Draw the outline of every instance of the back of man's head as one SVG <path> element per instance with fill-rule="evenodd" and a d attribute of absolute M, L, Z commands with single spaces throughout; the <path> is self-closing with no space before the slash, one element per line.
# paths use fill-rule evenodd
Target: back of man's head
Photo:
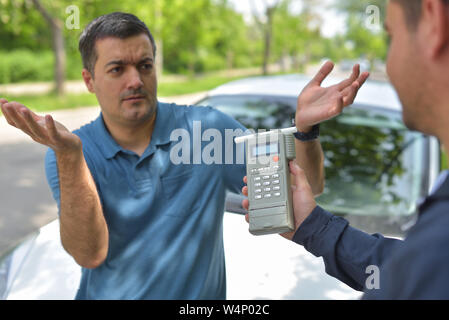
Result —
<path fill-rule="evenodd" d="M 408 28 L 413 31 L 417 29 L 416 28 L 419 22 L 421 16 L 422 0 L 390 0 L 400 4 L 404 11 L 407 24 Z M 447 5 L 449 5 L 449 0 L 440 0 L 442 1 Z"/>
<path fill-rule="evenodd" d="M 96 41 L 109 37 L 114 37 L 122 39 L 142 34 L 146 34 L 150 39 L 153 49 L 153 56 L 156 57 L 156 47 L 154 39 L 151 33 L 144 22 L 143 22 L 134 15 L 127 13 L 115 12 L 98 17 L 91 22 L 90 22 L 81 34 L 79 42 L 79 51 L 80 51 L 84 67 L 94 76 L 94 68 L 98 57 L 95 48 Z"/>

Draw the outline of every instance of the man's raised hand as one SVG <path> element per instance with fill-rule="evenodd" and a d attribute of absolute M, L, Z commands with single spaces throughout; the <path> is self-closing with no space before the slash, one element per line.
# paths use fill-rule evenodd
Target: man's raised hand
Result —
<path fill-rule="evenodd" d="M 81 146 L 81 141 L 78 136 L 72 133 L 61 124 L 53 120 L 53 118 L 49 115 L 43 117 L 36 114 L 23 105 L 17 102 L 9 102 L 5 99 L 0 99 L 0 106 L 5 118 L 9 124 L 21 130 L 29 136 L 35 141 L 51 148 L 56 152 L 68 152 L 74 150 L 80 150 Z"/>
<path fill-rule="evenodd" d="M 340 114 L 344 108 L 352 104 L 359 90 L 369 76 L 369 72 L 364 72 L 360 75 L 360 65 L 353 66 L 353 71 L 350 77 L 335 85 L 325 88 L 321 87 L 322 83 L 334 68 L 334 64 L 329 61 L 324 64 L 316 75 L 302 91 L 298 98 L 297 105 L 297 109 L 295 119 L 297 129 L 302 132 L 308 132 L 311 128 L 314 125 L 330 119 Z"/>

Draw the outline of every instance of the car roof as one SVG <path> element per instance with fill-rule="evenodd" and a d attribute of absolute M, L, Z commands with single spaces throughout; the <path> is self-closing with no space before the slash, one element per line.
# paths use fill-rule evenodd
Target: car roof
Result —
<path fill-rule="evenodd" d="M 296 98 L 304 87 L 311 79 L 311 77 L 297 74 L 291 74 L 289 75 L 284 75 L 257 77 L 252 77 L 234 81 L 224 84 L 209 92 L 208 96 L 237 95 L 252 95 L 275 96 L 289 97 Z M 378 81 L 368 80 L 360 90 L 354 102 L 356 104 L 376 106 L 394 110 L 401 111 L 402 107 L 400 102 L 394 89 L 390 83 L 385 81 Z M 330 77 L 321 84 L 325 87 L 335 84 L 343 80 L 342 78 Z"/>

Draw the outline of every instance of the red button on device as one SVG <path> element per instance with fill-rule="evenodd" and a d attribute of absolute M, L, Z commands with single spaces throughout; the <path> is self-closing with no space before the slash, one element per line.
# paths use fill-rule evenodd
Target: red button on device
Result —
<path fill-rule="evenodd" d="M 273 156 L 273 160 L 274 162 L 278 162 L 279 160 L 279 156 Z"/>

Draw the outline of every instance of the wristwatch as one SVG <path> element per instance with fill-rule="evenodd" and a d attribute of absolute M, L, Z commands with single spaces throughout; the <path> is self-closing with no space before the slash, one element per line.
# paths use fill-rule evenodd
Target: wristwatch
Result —
<path fill-rule="evenodd" d="M 319 136 L 319 130 L 320 126 L 321 125 L 317 124 L 313 126 L 311 131 L 306 133 L 302 132 L 299 132 L 299 131 L 293 134 L 295 137 L 297 139 L 304 142 L 311 141 L 317 139 Z"/>

